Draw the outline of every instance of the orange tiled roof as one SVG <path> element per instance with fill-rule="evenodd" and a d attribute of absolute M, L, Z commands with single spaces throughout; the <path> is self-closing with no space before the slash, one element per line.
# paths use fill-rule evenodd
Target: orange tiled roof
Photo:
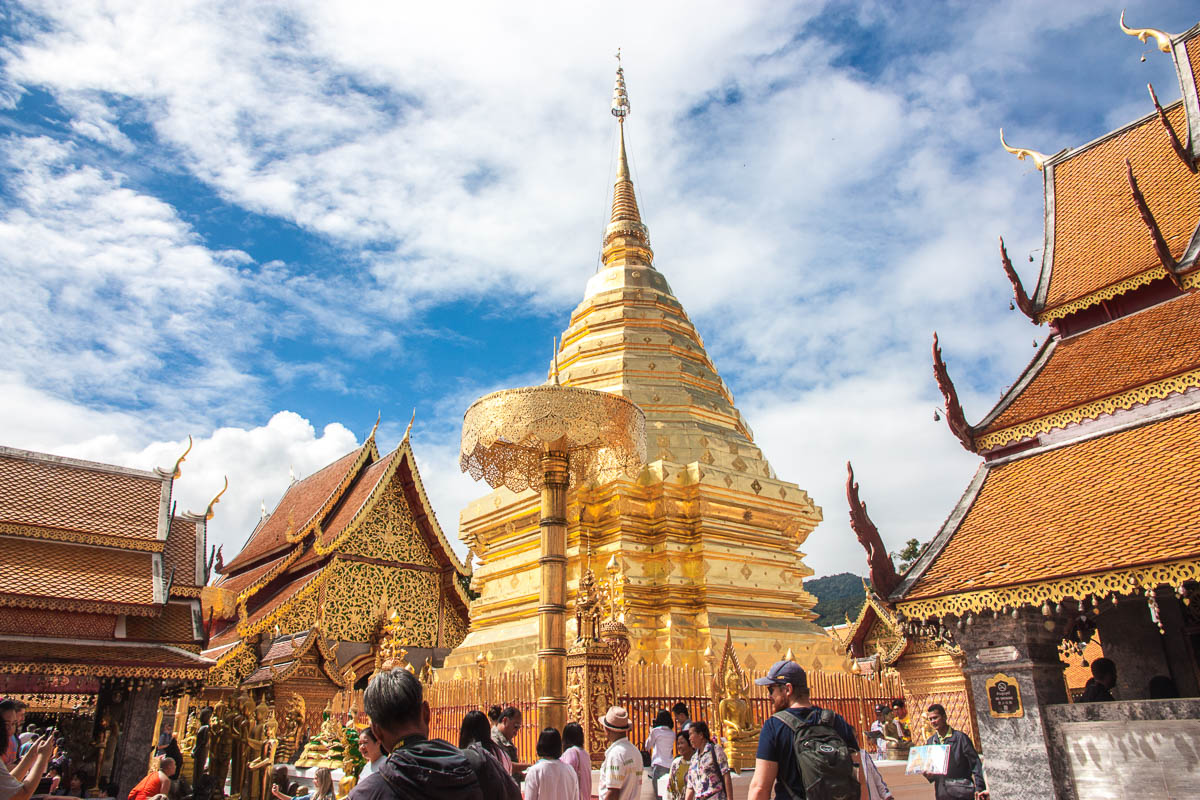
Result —
<path fill-rule="evenodd" d="M 0 562 L 5 566 L 0 572 L 0 604 L 90 611 L 135 614 L 157 614 L 159 607 L 154 604 L 153 553 L 82 546 L 63 542 L 5 537 L 0 539 Z"/>
<path fill-rule="evenodd" d="M 339 492 L 352 475 L 348 474 L 363 452 L 363 447 L 349 453 L 310 476 L 291 485 L 273 512 L 252 535 L 248 542 L 232 561 L 225 565 L 225 574 L 230 575 L 242 570 L 258 559 L 288 545 L 287 534 L 289 524 L 293 524 L 296 532 L 300 531 L 320 512 L 335 493 Z M 374 446 L 369 442 L 362 447 Z"/>
<path fill-rule="evenodd" d="M 977 432 L 985 434 L 1200 367 L 1200 292 L 1192 292 L 1058 342 L 1048 361 L 1030 383 L 993 422 Z"/>
<path fill-rule="evenodd" d="M 1183 254 L 1200 218 L 1197 197 L 1200 192 L 1200 174 L 1192 174 L 1175 154 L 1155 113 L 1115 134 L 1053 165 L 1053 192 L 1054 236 L 1052 270 L 1043 309 L 1049 310 L 1160 265 L 1127 183 L 1125 159 L 1130 159 L 1138 184 L 1176 260 Z M 1187 123 L 1183 103 L 1176 103 L 1166 114 L 1182 141 L 1187 141 Z"/>
<path fill-rule="evenodd" d="M 0 615 L 0 634 L 90 639 L 114 638 L 117 619 L 116 614 L 73 613 L 65 614 L 60 611 L 28 608 L 8 607 Z"/>
<path fill-rule="evenodd" d="M 191 604 L 172 603 L 164 606 L 160 615 L 153 617 L 127 618 L 126 627 L 126 639 L 133 641 L 150 641 L 170 644 L 195 645 Z"/>
<path fill-rule="evenodd" d="M 176 517 L 171 520 L 167 540 L 163 552 L 166 575 L 170 576 L 174 570 L 172 586 L 196 586 L 196 566 L 197 522 Z"/>
<path fill-rule="evenodd" d="M 322 547 L 327 547 L 334 542 L 363 506 L 385 475 L 389 473 L 389 467 L 397 452 L 393 451 L 361 472 L 333 515 L 325 523 L 320 541 Z"/>
<path fill-rule="evenodd" d="M 121 644 L 83 640 L 71 642 L 63 640 L 33 641 L 26 637 L 0 637 L 0 668 L 7 672 L 41 672 L 51 665 L 60 670 L 73 667 L 76 674 L 89 674 L 103 677 L 114 676 L 201 678 L 212 664 L 209 660 L 189 653 L 154 644 Z"/>
<path fill-rule="evenodd" d="M 1039 581 L 1142 564 L 1160 563 L 1200 555 L 1200 421 L 1198 411 L 990 467 L 979 493 L 947 543 L 904 596 L 904 601 Z"/>
<path fill-rule="evenodd" d="M 60 459 L 42 454 L 3 448 L 0 452 L 0 523 L 48 528 L 87 534 L 156 541 L 164 479 L 153 474 L 68 459 Z"/>

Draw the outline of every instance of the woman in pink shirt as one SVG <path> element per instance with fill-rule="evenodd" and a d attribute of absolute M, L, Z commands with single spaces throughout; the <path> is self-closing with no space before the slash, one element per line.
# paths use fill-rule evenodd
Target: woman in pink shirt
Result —
<path fill-rule="evenodd" d="M 588 800 L 591 796 L 591 760 L 589 754 L 583 749 L 584 739 L 583 727 L 578 723 L 572 722 L 563 727 L 562 742 L 564 750 L 560 760 L 571 767 L 577 775 L 579 783 L 579 794 L 580 800 Z"/>

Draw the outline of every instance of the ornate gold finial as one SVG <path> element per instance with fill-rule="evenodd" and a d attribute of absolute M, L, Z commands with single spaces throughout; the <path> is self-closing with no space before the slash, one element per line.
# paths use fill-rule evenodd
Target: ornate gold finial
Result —
<path fill-rule="evenodd" d="M 409 438 L 415 419 L 417 409 L 414 407 L 411 414 L 409 423 L 407 425 L 402 440 L 406 440 Z"/>
<path fill-rule="evenodd" d="M 1124 8 L 1121 13 L 1119 22 L 1121 30 L 1126 34 L 1137 37 L 1141 43 L 1146 43 L 1148 38 L 1153 37 L 1157 43 L 1157 47 L 1161 52 L 1170 53 L 1172 49 L 1171 40 L 1171 35 L 1160 30 L 1148 28 L 1140 29 L 1131 28 L 1126 26 L 1124 18 L 1125 14 Z"/>
<path fill-rule="evenodd" d="M 1028 155 L 1038 170 L 1042 171 L 1046 162 L 1049 157 L 1042 153 L 1024 148 L 1014 148 L 1007 143 L 1004 138 L 1003 130 L 1001 127 L 1000 132 L 1000 138 L 1002 145 L 1006 151 L 1017 156 L 1018 160 L 1024 160 Z"/>
<path fill-rule="evenodd" d="M 368 441 L 374 439 L 381 421 L 381 409 L 377 413 L 377 419 L 369 434 L 367 438 Z"/>
<path fill-rule="evenodd" d="M 621 60 L 620 47 L 615 56 L 618 62 L 611 111 L 612 115 L 617 118 L 619 123 L 623 124 L 624 119 L 630 112 L 631 108 L 626 88 Z"/>
<path fill-rule="evenodd" d="M 213 508 L 219 501 L 221 497 L 228 488 L 229 485 L 227 476 L 224 477 L 224 485 L 221 491 L 211 500 L 206 509 L 205 516 L 205 520 L 211 520 L 214 516 L 214 512 Z"/>
<path fill-rule="evenodd" d="M 191 435 L 189 435 L 187 447 L 181 456 L 176 460 L 171 474 L 172 480 L 178 479 L 181 475 L 181 465 L 189 454 L 193 446 L 193 440 Z"/>
<path fill-rule="evenodd" d="M 653 253 L 649 243 L 648 230 L 641 219 L 628 162 L 625 143 L 624 121 L 631 108 L 625 84 L 623 68 L 619 63 L 617 70 L 611 112 L 619 124 L 619 149 L 616 181 L 614 185 L 611 218 L 604 237 L 602 249 L 602 259 L 605 267 L 622 265 L 637 266 L 653 266 Z"/>

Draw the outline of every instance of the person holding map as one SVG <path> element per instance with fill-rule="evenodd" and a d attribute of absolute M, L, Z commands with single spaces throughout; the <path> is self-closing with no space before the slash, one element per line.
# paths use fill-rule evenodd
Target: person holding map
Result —
<path fill-rule="evenodd" d="M 935 785 L 935 800 L 988 800 L 989 796 L 984 779 L 981 760 L 970 739 L 965 733 L 953 729 L 947 721 L 945 708 L 940 704 L 932 704 L 927 711 L 927 719 L 934 732 L 925 744 L 949 746 L 949 756 L 945 774 L 925 774 L 926 779 Z"/>

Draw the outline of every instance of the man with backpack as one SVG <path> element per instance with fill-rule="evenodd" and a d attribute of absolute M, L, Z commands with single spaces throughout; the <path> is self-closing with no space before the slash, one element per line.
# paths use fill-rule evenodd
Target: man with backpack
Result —
<path fill-rule="evenodd" d="M 858 767 L 855 761 L 859 748 L 853 727 L 833 711 L 812 705 L 805 670 L 794 662 L 786 660 L 773 663 L 766 677 L 755 680 L 756 685 L 767 687 L 775 714 L 764 723 L 760 734 L 753 778 L 747 800 L 769 800 L 773 793 L 778 800 L 859 800 L 860 789 L 856 776 Z"/>
<path fill-rule="evenodd" d="M 429 739 L 430 706 L 424 700 L 421 682 L 405 669 L 395 669 L 378 673 L 372 678 L 363 695 L 364 708 L 371 721 L 371 732 L 389 755 L 381 765 L 352 789 L 348 800 L 484 800 L 485 796 L 499 800 L 510 800 L 521 797 L 516 783 L 490 753 L 470 748 L 462 750 L 440 739 Z"/>

